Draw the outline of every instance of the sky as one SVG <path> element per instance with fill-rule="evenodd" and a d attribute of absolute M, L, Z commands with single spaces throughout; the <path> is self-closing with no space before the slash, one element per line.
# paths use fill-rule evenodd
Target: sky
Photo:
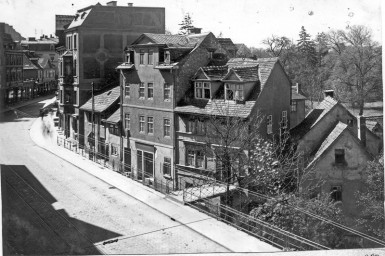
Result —
<path fill-rule="evenodd" d="M 217 36 L 222 32 L 222 37 L 230 37 L 234 43 L 243 43 L 248 46 L 263 47 L 260 41 L 272 35 L 285 36 L 296 42 L 302 25 L 307 31 L 313 38 L 320 32 L 326 32 L 331 29 L 345 29 L 349 26 L 356 25 L 365 25 L 372 30 L 374 40 L 381 43 L 381 29 L 382 25 L 381 16 L 381 0 L 230 0 L 122 0 L 117 0 L 119 6 L 126 6 L 128 2 L 132 2 L 134 6 L 143 6 L 166 7 L 166 29 L 177 34 L 181 22 L 185 14 L 189 13 L 193 20 L 193 25 L 202 28 L 202 32 L 211 32 Z M 77 10 L 99 2 L 104 6 L 108 0 L 0 0 L 0 22 L 5 22 L 13 26 L 24 37 L 38 37 L 43 34 L 55 34 L 55 14 L 74 15 Z"/>

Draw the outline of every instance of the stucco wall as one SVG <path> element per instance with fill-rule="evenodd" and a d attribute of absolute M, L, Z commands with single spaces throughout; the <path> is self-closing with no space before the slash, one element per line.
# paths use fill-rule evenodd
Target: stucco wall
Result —
<path fill-rule="evenodd" d="M 347 216 L 355 216 L 359 214 L 359 212 L 356 206 L 356 199 L 354 195 L 361 187 L 361 183 L 364 175 L 363 170 L 366 166 L 366 162 L 370 159 L 369 155 L 363 150 L 356 138 L 349 131 L 345 131 L 333 144 L 308 171 L 314 171 L 316 175 L 310 175 L 315 178 L 314 182 L 321 184 L 321 192 L 330 193 L 332 186 L 338 185 L 342 187 L 342 209 Z M 342 166 L 335 164 L 335 149 L 344 149 L 346 164 Z M 305 187 L 312 183 L 309 181 L 304 183 L 304 187 Z"/>

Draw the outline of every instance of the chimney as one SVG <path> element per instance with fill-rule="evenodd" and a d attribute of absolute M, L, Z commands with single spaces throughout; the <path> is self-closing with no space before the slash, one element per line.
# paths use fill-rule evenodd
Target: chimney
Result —
<path fill-rule="evenodd" d="M 111 2 L 107 2 L 106 5 L 109 6 L 117 6 L 117 1 L 109 1 Z"/>
<path fill-rule="evenodd" d="M 357 117 L 357 124 L 358 134 L 357 132 L 358 137 L 365 146 L 366 146 L 366 118 L 363 116 L 361 115 Z"/>
<path fill-rule="evenodd" d="M 301 85 L 298 83 L 296 83 L 296 92 L 299 94 L 301 94 Z"/>
<path fill-rule="evenodd" d="M 334 90 L 324 90 L 324 95 L 325 97 L 330 96 L 328 97 L 334 98 Z"/>
<path fill-rule="evenodd" d="M 35 37 L 28 37 L 28 41 L 35 41 Z"/>
<path fill-rule="evenodd" d="M 133 3 L 128 3 L 128 7 L 132 7 L 133 5 Z"/>
<path fill-rule="evenodd" d="M 193 27 L 188 29 L 188 34 L 200 34 L 202 29 L 203 28 L 199 28 Z"/>

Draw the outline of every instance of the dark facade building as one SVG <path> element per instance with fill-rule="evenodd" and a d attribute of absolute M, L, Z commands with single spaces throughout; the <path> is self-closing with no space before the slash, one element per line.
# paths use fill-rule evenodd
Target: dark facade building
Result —
<path fill-rule="evenodd" d="M 237 140 L 233 142 L 223 142 L 224 138 L 219 135 L 215 130 L 221 130 L 221 126 L 226 127 L 226 119 L 231 118 L 246 123 L 254 119 L 259 121 L 250 123 L 246 133 L 251 133 L 256 130 L 262 138 L 270 139 L 289 129 L 290 123 L 288 116 L 290 105 L 291 83 L 286 74 L 283 67 L 277 58 L 270 58 L 254 60 L 233 58 L 225 66 L 211 66 L 201 67 L 192 78 L 191 94 L 178 104 L 175 110 L 179 116 L 176 126 L 176 145 L 177 155 L 176 164 L 179 168 L 177 173 L 179 178 L 183 177 L 183 183 L 180 184 L 181 188 L 191 186 L 201 174 L 212 176 L 216 173 L 214 178 L 224 180 L 229 174 L 224 175 L 223 166 L 224 159 L 220 159 L 221 147 L 239 148 L 243 151 L 229 156 L 235 158 L 230 161 L 237 164 L 231 165 L 231 176 L 243 176 L 242 160 L 248 156 L 248 147 L 240 144 L 248 141 L 239 141 L 235 135 L 228 140 Z"/>
<path fill-rule="evenodd" d="M 91 83 L 95 83 L 95 91 L 102 90 L 116 86 L 119 82 L 119 78 L 115 68 L 125 60 L 124 48 L 129 45 L 141 34 L 145 32 L 160 33 L 164 33 L 165 29 L 165 9 L 161 8 L 124 6 L 117 6 L 115 1 L 111 1 L 104 7 L 100 3 L 78 10 L 70 24 L 66 26 L 65 35 L 65 43 L 66 51 L 59 57 L 59 93 L 64 101 L 60 101 L 59 111 L 60 125 L 67 135 L 79 134 L 78 138 L 81 145 L 85 144 L 84 116 L 79 109 L 91 96 Z M 74 132 L 73 127 L 76 127 L 77 132 Z"/>
<path fill-rule="evenodd" d="M 299 124 L 305 117 L 306 113 L 305 104 L 306 98 L 302 93 L 300 85 L 297 83 L 296 85 L 292 87 L 291 102 L 290 120 L 291 128 L 292 128 Z"/>

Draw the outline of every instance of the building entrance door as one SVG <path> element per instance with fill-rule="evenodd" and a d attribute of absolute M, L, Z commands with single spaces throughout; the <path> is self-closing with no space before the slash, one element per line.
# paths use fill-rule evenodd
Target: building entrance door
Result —
<path fill-rule="evenodd" d="M 153 178 L 154 174 L 154 162 L 153 160 L 154 154 L 152 153 L 140 150 L 137 150 L 137 161 L 138 173 L 138 177 L 139 179 L 146 178 Z"/>

